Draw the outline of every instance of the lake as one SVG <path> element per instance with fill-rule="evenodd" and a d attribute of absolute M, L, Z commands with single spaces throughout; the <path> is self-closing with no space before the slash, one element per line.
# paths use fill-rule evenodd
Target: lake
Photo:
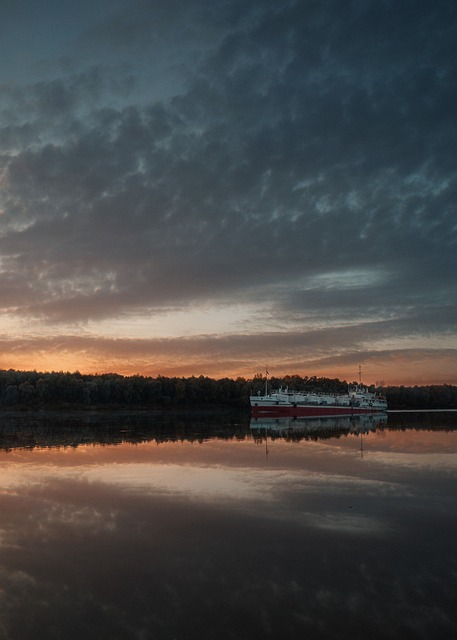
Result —
<path fill-rule="evenodd" d="M 457 413 L 399 414 L 376 421 L 310 423 L 306 421 L 251 423 L 246 415 L 215 416 L 200 414 L 179 417 L 135 415 L 2 417 L 0 430 L 0 638 L 9 640 L 36 639 L 159 640 L 299 638 L 420 639 L 456 637 L 457 623 Z"/>

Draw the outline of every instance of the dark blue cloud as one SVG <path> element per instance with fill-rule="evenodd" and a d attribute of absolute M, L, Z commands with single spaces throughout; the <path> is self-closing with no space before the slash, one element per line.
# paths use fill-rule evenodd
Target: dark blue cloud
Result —
<path fill-rule="evenodd" d="M 17 83 L 4 82 L 0 107 L 0 169 L 2 173 L 2 208 L 0 249 L 3 259 L 0 287 L 18 280 L 16 312 L 65 319 L 116 315 L 134 308 L 154 309 L 215 299 L 269 301 L 282 321 L 302 311 L 346 317 L 352 312 L 378 316 L 422 317 L 425 332 L 430 303 L 440 308 L 442 317 L 450 319 L 448 301 L 455 298 L 456 121 L 455 116 L 457 11 L 451 2 L 401 2 L 240 2 L 228 0 L 219 4 L 195 0 L 188 3 L 121 3 L 92 12 L 86 3 L 76 27 L 64 28 L 67 12 L 59 10 L 60 37 L 69 47 L 40 46 L 41 72 L 36 78 L 22 74 Z M 335 283 L 352 272 L 366 273 L 367 282 L 336 293 L 315 277 L 335 274 Z M 11 6 L 8 18 L 17 30 L 28 25 Z M 30 293 L 30 305 L 24 305 L 23 281 Z"/>

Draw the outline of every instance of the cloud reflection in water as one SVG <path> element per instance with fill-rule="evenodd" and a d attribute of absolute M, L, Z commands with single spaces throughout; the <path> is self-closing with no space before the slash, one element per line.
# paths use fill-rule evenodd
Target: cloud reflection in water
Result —
<path fill-rule="evenodd" d="M 192 443 L 125 445 L 114 447 L 83 447 L 70 451 L 23 451 L 3 456 L 1 469 L 0 638 L 26 639 L 40 637 L 51 638 L 166 638 L 296 638 L 298 634 L 311 638 L 421 638 L 450 636 L 457 628 L 455 610 L 457 564 L 454 534 L 457 523 L 455 489 L 457 453 L 451 454 L 442 434 L 448 457 L 421 454 L 421 464 L 404 464 L 391 449 L 396 435 L 388 436 L 384 448 L 374 434 L 370 434 L 367 456 L 359 458 L 357 438 L 315 442 L 272 441 L 269 454 L 251 440 Z"/>

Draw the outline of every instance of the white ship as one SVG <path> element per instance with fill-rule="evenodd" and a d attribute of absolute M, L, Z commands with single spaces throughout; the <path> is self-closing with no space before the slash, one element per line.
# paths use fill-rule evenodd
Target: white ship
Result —
<path fill-rule="evenodd" d="M 264 395 L 258 394 L 250 397 L 251 410 L 253 417 L 265 416 L 278 417 L 312 417 L 316 416 L 333 417 L 348 415 L 368 414 L 388 411 L 387 400 L 383 394 L 371 391 L 360 382 L 356 385 L 350 385 L 346 394 L 336 394 L 308 392 L 304 393 L 282 388 L 268 392 L 268 383 L 266 378 Z M 359 376 L 361 379 L 361 373 L 359 369 Z"/>

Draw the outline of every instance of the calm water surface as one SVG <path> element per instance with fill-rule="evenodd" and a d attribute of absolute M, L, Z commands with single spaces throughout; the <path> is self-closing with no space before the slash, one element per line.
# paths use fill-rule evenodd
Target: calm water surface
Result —
<path fill-rule="evenodd" d="M 438 416 L 390 416 L 386 424 L 362 426 L 329 425 L 319 434 L 305 423 L 291 431 L 278 425 L 225 424 L 180 420 L 179 425 L 149 421 L 147 426 L 118 421 L 113 429 L 104 424 L 69 425 L 4 423 L 0 444 L 0 639 L 175 639 L 352 638 L 451 638 L 457 633 L 457 413 Z"/>

